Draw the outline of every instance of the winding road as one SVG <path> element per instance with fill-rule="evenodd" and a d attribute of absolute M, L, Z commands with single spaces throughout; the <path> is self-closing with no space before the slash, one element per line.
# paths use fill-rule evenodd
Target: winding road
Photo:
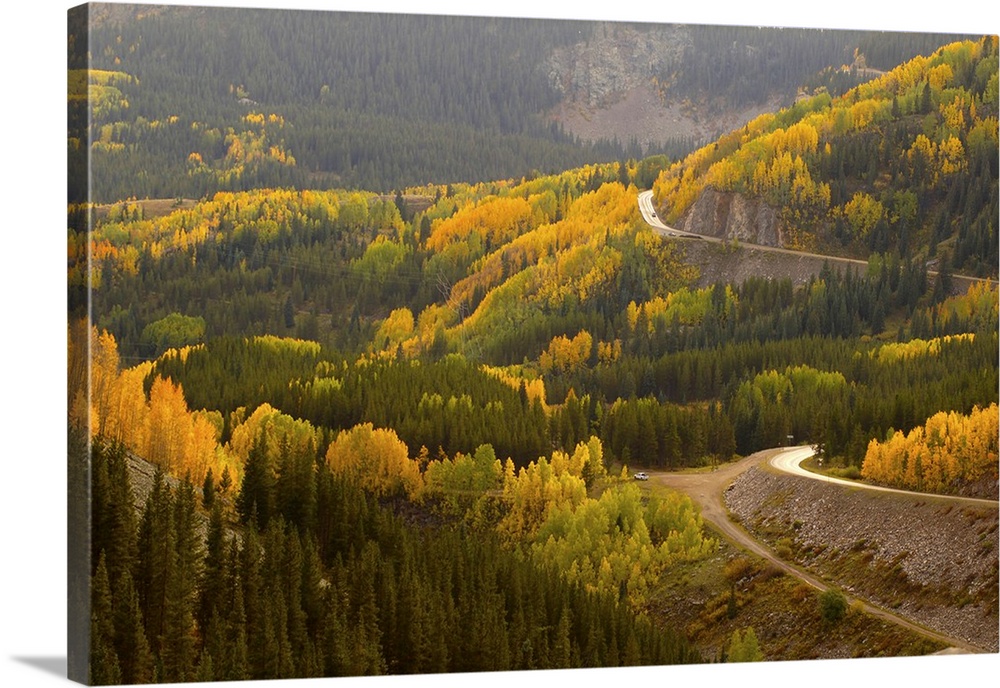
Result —
<path fill-rule="evenodd" d="M 801 463 L 815 454 L 814 448 L 803 446 L 785 450 L 779 454 L 771 458 L 769 462 L 771 466 L 783 472 L 798 476 L 831 483 L 843 485 L 854 488 L 860 488 L 912 496 L 918 496 L 922 499 L 946 501 L 955 504 L 996 508 L 1000 506 L 1000 502 L 994 500 L 909 491 L 839 478 L 832 477 L 806 470 L 801 467 Z"/>
<path fill-rule="evenodd" d="M 657 215 L 652 202 L 653 194 L 652 190 L 639 193 L 638 198 L 639 207 L 645 221 L 659 233 L 664 236 L 694 238 L 695 239 L 705 239 L 716 242 L 721 243 L 722 240 L 714 237 L 705 237 L 698 234 L 675 229 L 668 226 L 661 221 Z"/>
<path fill-rule="evenodd" d="M 741 526 L 730 519 L 724 500 L 725 491 L 736 477 L 747 469 L 766 462 L 774 469 L 800 477 L 856 488 L 918 496 L 922 499 L 949 501 L 953 503 L 997 508 L 998 501 L 911 492 L 826 476 L 803 469 L 801 463 L 816 453 L 811 446 L 764 450 L 710 472 L 682 473 L 648 471 L 651 481 L 686 493 L 700 505 L 702 518 L 730 542 L 763 558 L 779 569 L 819 590 L 831 588 L 830 584 L 780 558 Z M 856 601 L 868 613 L 952 646 L 952 651 L 983 652 L 982 648 L 976 647 L 961 639 L 947 636 L 857 597 Z M 645 222 L 661 236 L 725 244 L 726 239 L 693 233 L 667 226 L 658 216 L 653 201 L 653 192 L 649 190 L 638 194 L 638 206 Z M 867 261 L 805 252 L 776 247 L 753 244 L 754 250 L 825 260 L 867 269 Z M 952 275 L 954 280 L 970 283 L 984 281 L 996 286 L 998 280 Z M 928 272 L 929 277 L 936 276 L 936 272 Z"/>
<path fill-rule="evenodd" d="M 829 589 L 831 584 L 777 556 L 771 549 L 759 541 L 740 525 L 730 519 L 724 500 L 725 491 L 737 476 L 752 467 L 766 463 L 775 469 L 801 477 L 844 485 L 855 488 L 895 492 L 927 498 L 950 500 L 954 502 L 973 502 L 980 507 L 984 504 L 997 507 L 998 501 L 973 499 L 910 492 L 829 477 L 802 469 L 800 464 L 816 452 L 809 446 L 762 450 L 736 462 L 724 465 L 710 472 L 681 473 L 658 471 L 647 471 L 650 481 L 685 493 L 692 497 L 700 507 L 702 516 L 719 534 L 738 547 L 756 554 L 777 568 L 821 591 Z M 961 639 L 942 634 L 863 599 L 848 597 L 849 602 L 857 601 L 867 613 L 904 627 L 915 632 L 951 645 L 955 650 L 976 653 L 985 651 Z"/>
<path fill-rule="evenodd" d="M 725 243 L 729 239 L 699 234 L 677 229 L 666 225 L 657 215 L 653 202 L 653 190 L 648 190 L 638 193 L 638 206 L 645 222 L 662 236 L 674 238 L 695 239 L 720 244 Z M 853 266 L 864 270 L 868 269 L 868 261 L 813 253 L 759 244 L 747 244 L 755 250 L 821 260 Z M 979 278 L 962 275 L 951 274 L 952 281 L 964 283 L 985 282 L 995 286 L 999 283 L 997 279 Z M 934 271 L 927 271 L 928 278 L 936 277 L 938 273 Z"/>

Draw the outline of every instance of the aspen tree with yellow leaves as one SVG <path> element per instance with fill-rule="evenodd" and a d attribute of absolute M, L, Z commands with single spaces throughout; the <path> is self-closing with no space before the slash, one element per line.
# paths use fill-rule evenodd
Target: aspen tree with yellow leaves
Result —
<path fill-rule="evenodd" d="M 998 475 L 998 408 L 995 403 L 983 408 L 976 407 L 967 415 L 951 412 L 941 412 L 927 419 L 926 423 L 906 433 L 895 431 L 885 441 L 871 440 L 862 467 L 862 477 L 878 483 L 920 491 L 956 494 L 962 494 L 970 488 L 979 489 L 978 483 L 995 486 Z"/>

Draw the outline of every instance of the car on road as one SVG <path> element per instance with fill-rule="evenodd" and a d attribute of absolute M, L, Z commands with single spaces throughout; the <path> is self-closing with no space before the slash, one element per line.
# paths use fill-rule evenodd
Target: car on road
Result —
<path fill-rule="evenodd" d="M 634 480 L 646 481 L 649 477 L 647 473 L 643 472 L 637 472 L 634 476 Z"/>

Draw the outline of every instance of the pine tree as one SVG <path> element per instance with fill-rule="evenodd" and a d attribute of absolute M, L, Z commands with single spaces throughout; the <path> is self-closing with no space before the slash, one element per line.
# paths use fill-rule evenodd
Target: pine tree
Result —
<path fill-rule="evenodd" d="M 564 599 L 558 625 L 556 629 L 555 644 L 552 657 L 554 668 L 568 668 L 572 666 L 572 654 L 570 637 L 572 626 L 568 599 Z"/>
<path fill-rule="evenodd" d="M 93 526 L 91 532 L 93 559 L 95 563 L 103 550 L 110 584 L 114 588 L 122 574 L 134 566 L 137 556 L 137 530 L 134 504 L 125 450 L 122 445 L 108 445 L 102 442 L 95 442 L 93 456 L 92 518 Z"/>
<path fill-rule="evenodd" d="M 251 449 L 247 461 L 239 495 L 236 500 L 236 508 L 241 520 L 245 525 L 255 519 L 257 528 L 265 529 L 275 511 L 275 477 L 266 449 L 263 431 Z"/>
<path fill-rule="evenodd" d="M 136 584 L 140 605 L 141 615 L 145 625 L 146 635 L 154 655 L 158 657 L 163 626 L 167 582 L 175 555 L 171 492 L 165 484 L 162 472 L 158 469 L 154 476 L 153 485 L 144 507 L 139 532 L 139 557 L 137 565 Z"/>
<path fill-rule="evenodd" d="M 196 661 L 194 612 L 196 603 L 195 589 L 200 573 L 202 552 L 196 529 L 195 516 L 196 500 L 193 487 L 187 482 L 182 483 L 175 496 L 163 482 L 162 474 L 158 471 L 144 510 L 139 537 L 139 555 L 137 579 L 141 614 L 153 654 L 158 660 L 158 681 L 181 681 L 193 679 Z"/>
<path fill-rule="evenodd" d="M 216 501 L 212 507 L 206 539 L 206 553 L 200 586 L 198 591 L 199 597 L 197 620 L 201 629 L 206 629 L 212 616 L 224 607 L 224 595 L 226 588 L 226 543 L 221 502 Z"/>
<path fill-rule="evenodd" d="M 90 649 L 90 680 L 94 685 L 121 684 L 122 676 L 119 660 L 115 648 L 115 631 L 113 621 L 112 597 L 104 557 L 100 555 L 92 586 Z"/>
<path fill-rule="evenodd" d="M 215 680 L 215 674 L 213 666 L 212 656 L 207 650 L 203 648 L 199 655 L 195 677 L 195 681 L 200 682 L 211 682 Z"/>
<path fill-rule="evenodd" d="M 206 473 L 206 475 L 202 487 L 202 503 L 205 509 L 211 510 L 215 499 L 215 483 L 212 469 L 210 466 Z"/>
<path fill-rule="evenodd" d="M 122 682 L 127 684 L 148 683 L 153 682 L 153 660 L 142 619 L 138 595 L 130 572 L 125 571 L 119 579 L 114 597 L 115 645 L 121 666 Z"/>
<path fill-rule="evenodd" d="M 224 494 L 227 493 L 232 484 L 232 480 L 230 471 L 228 465 L 223 468 L 223 472 L 219 484 L 219 491 Z"/>
<path fill-rule="evenodd" d="M 239 549 L 235 539 L 231 542 L 225 566 L 226 573 L 226 584 L 224 589 L 226 593 L 225 603 L 215 617 L 221 641 L 218 645 L 219 649 L 213 651 L 217 679 L 232 681 L 249 679 L 247 635 L 247 622 L 243 598 L 243 589 L 237 569 L 239 558 Z"/>
<path fill-rule="evenodd" d="M 194 581 L 185 580 L 183 559 L 178 549 L 178 540 L 172 530 L 168 537 L 169 545 L 167 566 L 165 580 L 161 632 L 159 636 L 159 655 L 161 670 L 160 680 L 167 682 L 180 682 L 193 680 L 196 661 L 193 612 L 189 597 Z"/>

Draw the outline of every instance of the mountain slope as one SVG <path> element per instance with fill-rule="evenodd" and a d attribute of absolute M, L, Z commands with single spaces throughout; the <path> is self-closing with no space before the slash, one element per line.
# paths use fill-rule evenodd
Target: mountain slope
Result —
<path fill-rule="evenodd" d="M 753 234 L 774 233 L 782 245 L 865 258 L 870 252 L 896 252 L 906 259 L 939 260 L 942 269 L 956 269 L 982 275 L 997 275 L 997 37 L 988 37 L 976 42 L 961 42 L 945 46 L 928 57 L 919 57 L 835 99 L 823 91 L 775 114 L 764 115 L 695 152 L 660 175 L 653 189 L 663 216 L 680 227 L 737 235 L 731 221 L 749 213 L 736 211 L 740 204 L 752 204 Z"/>
<path fill-rule="evenodd" d="M 664 25 L 526 19 L 97 4 L 91 6 L 89 32 L 90 62 L 70 62 L 71 70 L 97 69 L 80 83 L 101 89 L 101 104 L 88 125 L 75 102 L 72 138 L 89 142 L 94 163 L 90 197 L 103 203 L 133 198 L 203 197 L 218 191 L 274 186 L 302 188 L 362 188 L 384 192 L 418 184 L 486 181 L 658 153 L 685 155 L 695 145 L 793 98 L 803 82 L 822 80 L 832 88 L 857 83 L 866 72 L 846 72 L 827 78 L 815 74 L 850 62 L 864 49 L 872 66 L 888 67 L 947 40 L 935 35 Z M 71 41 L 83 35 L 84 27 L 70 26 Z"/>

